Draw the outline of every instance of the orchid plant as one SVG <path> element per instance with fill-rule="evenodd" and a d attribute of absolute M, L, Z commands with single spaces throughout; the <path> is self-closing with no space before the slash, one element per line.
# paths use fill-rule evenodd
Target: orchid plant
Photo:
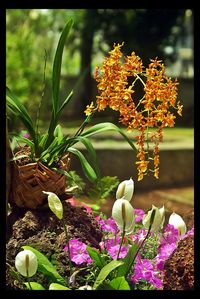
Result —
<path fill-rule="evenodd" d="M 89 137 L 95 134 L 104 132 L 110 130 L 118 131 L 128 143 L 135 152 L 136 149 L 133 143 L 123 131 L 117 126 L 109 122 L 102 123 L 91 126 L 89 129 L 84 131 L 85 127 L 90 123 L 95 111 L 87 115 L 85 119 L 73 136 L 68 135 L 64 136 L 62 131 L 62 127 L 59 123 L 59 119 L 63 110 L 69 103 L 73 95 L 73 90 L 69 92 L 66 98 L 62 102 L 60 96 L 60 84 L 61 72 L 62 58 L 65 44 L 73 25 L 73 21 L 71 18 L 66 24 L 61 34 L 57 47 L 53 63 L 52 78 L 52 112 L 48 130 L 44 133 L 40 133 L 38 129 L 38 119 L 35 126 L 30 115 L 25 107 L 18 98 L 8 87 L 6 88 L 7 104 L 7 111 L 18 117 L 25 127 L 29 137 L 13 134 L 17 141 L 24 143 L 30 148 L 30 153 L 26 153 L 19 157 L 14 157 L 15 160 L 22 158 L 28 155 L 30 162 L 40 161 L 49 167 L 69 177 L 70 178 L 69 173 L 65 170 L 58 167 L 58 164 L 62 157 L 69 153 L 78 157 L 85 175 L 90 182 L 95 182 L 100 177 L 100 173 L 98 165 L 95 151 L 92 144 L 88 138 Z M 88 152 L 90 161 L 88 161 L 85 157 L 78 149 L 74 147 L 80 141 L 85 147 Z"/>
<path fill-rule="evenodd" d="M 164 206 L 160 208 L 153 205 L 151 210 L 146 213 L 140 209 L 132 208 L 131 202 L 134 190 L 134 183 L 132 179 L 123 181 L 119 185 L 116 194 L 116 200 L 112 209 L 112 216 L 108 218 L 101 214 L 95 217 L 103 233 L 103 237 L 100 243 L 100 250 L 91 247 L 76 238 L 69 239 L 66 234 L 67 245 L 63 246 L 63 250 L 68 253 L 68 257 L 70 268 L 70 275 L 67 281 L 59 275 L 56 269 L 44 255 L 35 249 L 29 246 L 22 246 L 24 250 L 16 256 L 16 269 L 25 277 L 27 264 L 25 256 L 29 250 L 37 257 L 38 263 L 32 258 L 34 266 L 30 271 L 31 276 L 35 274 L 36 270 L 50 277 L 49 290 L 64 290 L 77 289 L 73 286 L 82 269 L 86 272 L 85 277 L 78 277 L 82 284 L 78 289 L 81 290 L 142 290 L 162 289 L 162 282 L 165 262 L 177 247 L 180 240 L 185 238 L 190 235 L 194 235 L 194 227 L 187 231 L 186 225 L 181 216 L 173 212 L 169 218 L 168 224 L 164 227 L 165 215 L 165 211 Z M 56 195 L 47 191 L 49 207 L 54 214 L 62 221 L 63 216 L 62 203 Z M 40 283 L 30 281 L 24 285 L 30 290 L 45 289 Z"/>

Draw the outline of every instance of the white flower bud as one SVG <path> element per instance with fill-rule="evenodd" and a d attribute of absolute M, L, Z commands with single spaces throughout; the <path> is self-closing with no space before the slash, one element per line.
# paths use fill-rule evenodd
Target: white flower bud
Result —
<path fill-rule="evenodd" d="M 48 203 L 49 207 L 54 214 L 55 214 L 57 218 L 62 219 L 63 217 L 63 206 L 60 200 L 56 194 L 55 193 L 43 191 L 43 193 L 48 194 Z"/>
<path fill-rule="evenodd" d="M 132 232 L 135 224 L 135 219 L 134 210 L 131 204 L 127 200 L 123 199 L 117 199 L 114 204 L 112 210 L 112 216 L 113 218 L 116 222 L 122 232 L 124 227 L 125 229 L 126 234 L 128 234 Z"/>
<path fill-rule="evenodd" d="M 173 212 L 170 216 L 169 219 L 169 224 L 173 225 L 177 230 L 178 228 L 179 235 L 182 235 L 186 233 L 187 229 L 186 225 L 184 221 L 181 216 Z"/>
<path fill-rule="evenodd" d="M 153 222 L 151 228 L 151 230 L 155 231 L 159 229 L 159 228 L 163 228 L 163 226 L 165 219 L 165 211 L 164 206 L 161 208 L 160 209 L 152 205 L 152 209 L 145 215 L 142 221 L 143 224 L 146 229 L 149 229 L 150 225 L 150 221 L 153 210 L 155 210 L 155 214 Z"/>
<path fill-rule="evenodd" d="M 32 277 L 36 272 L 38 267 L 38 263 L 36 255 L 31 251 L 29 250 L 23 250 L 16 255 L 15 260 L 15 266 L 18 272 L 22 275 L 26 277 Z"/>
<path fill-rule="evenodd" d="M 92 290 L 92 287 L 88 285 L 86 285 L 79 287 L 78 290 Z"/>
<path fill-rule="evenodd" d="M 129 201 L 131 201 L 133 195 L 134 189 L 134 182 L 131 178 L 130 180 L 125 180 L 120 183 L 117 190 L 116 195 L 116 199 L 121 199 L 121 198 L 125 199 Z"/>

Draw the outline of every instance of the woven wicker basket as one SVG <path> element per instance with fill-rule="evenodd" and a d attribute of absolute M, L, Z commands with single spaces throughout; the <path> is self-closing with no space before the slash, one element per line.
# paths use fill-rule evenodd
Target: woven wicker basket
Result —
<path fill-rule="evenodd" d="M 47 195 L 42 192 L 43 191 L 53 192 L 58 195 L 61 195 L 65 193 L 66 181 L 66 176 L 62 175 L 57 172 L 50 169 L 43 164 L 39 161 L 33 163 L 29 163 L 25 165 L 20 166 L 14 163 L 14 172 L 12 175 L 12 181 L 11 202 L 13 202 L 19 207 L 23 207 L 33 209 L 40 207 L 47 203 Z M 62 161 L 62 169 L 68 170 L 70 161 L 68 154 Z"/>

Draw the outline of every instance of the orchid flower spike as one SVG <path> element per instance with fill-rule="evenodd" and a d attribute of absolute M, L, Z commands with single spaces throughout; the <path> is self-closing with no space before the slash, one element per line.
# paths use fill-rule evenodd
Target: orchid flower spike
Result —
<path fill-rule="evenodd" d="M 179 234 L 180 236 L 185 234 L 187 230 L 186 224 L 185 223 L 182 217 L 179 215 L 173 212 L 170 216 L 169 219 L 169 224 L 173 225 L 176 229 L 178 229 Z"/>
<path fill-rule="evenodd" d="M 112 210 L 112 216 L 115 221 L 120 229 L 121 233 L 124 229 L 127 236 L 129 234 L 133 231 L 135 223 L 135 219 L 134 210 L 132 206 L 129 202 L 128 200 L 121 198 L 123 199 L 117 199 L 114 204 Z"/>
<path fill-rule="evenodd" d="M 116 192 L 116 199 L 120 199 L 122 198 L 130 202 L 132 198 L 134 190 L 134 181 L 131 179 L 127 180 L 125 180 L 121 182 L 118 186 L 118 188 Z"/>
<path fill-rule="evenodd" d="M 36 255 L 31 251 L 29 250 L 23 250 L 16 255 L 15 260 L 15 266 L 18 272 L 22 275 L 26 277 L 32 277 L 36 272 L 38 267 L 38 263 Z"/>
<path fill-rule="evenodd" d="M 150 221 L 152 213 L 155 209 L 155 214 L 153 222 L 151 228 L 151 230 L 156 231 L 160 228 L 162 229 L 164 224 L 165 218 L 165 211 L 164 206 L 161 208 L 160 209 L 152 205 L 152 209 L 145 215 L 142 221 L 143 224 L 146 229 L 149 229 L 150 225 Z"/>

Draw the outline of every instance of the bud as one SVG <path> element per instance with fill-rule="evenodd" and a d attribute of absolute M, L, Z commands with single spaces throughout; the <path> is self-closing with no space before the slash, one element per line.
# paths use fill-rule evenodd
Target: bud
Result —
<path fill-rule="evenodd" d="M 151 223 L 150 222 L 153 210 L 155 214 L 153 221 L 152 222 L 151 230 L 155 231 L 159 229 L 159 228 L 163 228 L 163 226 L 165 219 L 165 211 L 164 206 L 161 208 L 160 209 L 152 205 L 152 209 L 145 215 L 142 221 L 143 224 L 146 229 L 149 229 Z"/>
<path fill-rule="evenodd" d="M 112 210 L 112 216 L 113 218 L 116 222 L 121 231 L 123 231 L 124 226 L 125 228 L 126 235 L 132 232 L 135 224 L 135 219 L 134 210 L 131 204 L 127 200 L 123 199 L 117 199 L 114 204 Z"/>
<path fill-rule="evenodd" d="M 116 194 L 116 199 L 121 199 L 121 198 L 125 199 L 129 201 L 131 201 L 133 195 L 134 189 L 134 182 L 131 178 L 130 180 L 125 180 L 119 184 Z"/>
<path fill-rule="evenodd" d="M 173 212 L 170 216 L 169 219 L 169 224 L 173 225 L 177 230 L 178 228 L 179 235 L 184 235 L 186 233 L 187 229 L 186 225 L 184 221 L 181 216 Z"/>
<path fill-rule="evenodd" d="M 78 288 L 78 290 L 92 290 L 92 287 L 88 285 L 84 285 L 84 286 Z"/>
<path fill-rule="evenodd" d="M 43 193 L 48 194 L 48 203 L 49 207 L 54 214 L 55 214 L 57 218 L 62 219 L 63 217 L 63 206 L 60 200 L 56 194 L 51 192 L 47 192 L 43 191 Z"/>
<path fill-rule="evenodd" d="M 19 252 L 15 258 L 15 266 L 18 272 L 22 275 L 26 277 L 32 277 L 36 272 L 38 267 L 38 263 L 36 255 L 31 251 L 29 250 L 24 250 L 20 252 Z"/>

